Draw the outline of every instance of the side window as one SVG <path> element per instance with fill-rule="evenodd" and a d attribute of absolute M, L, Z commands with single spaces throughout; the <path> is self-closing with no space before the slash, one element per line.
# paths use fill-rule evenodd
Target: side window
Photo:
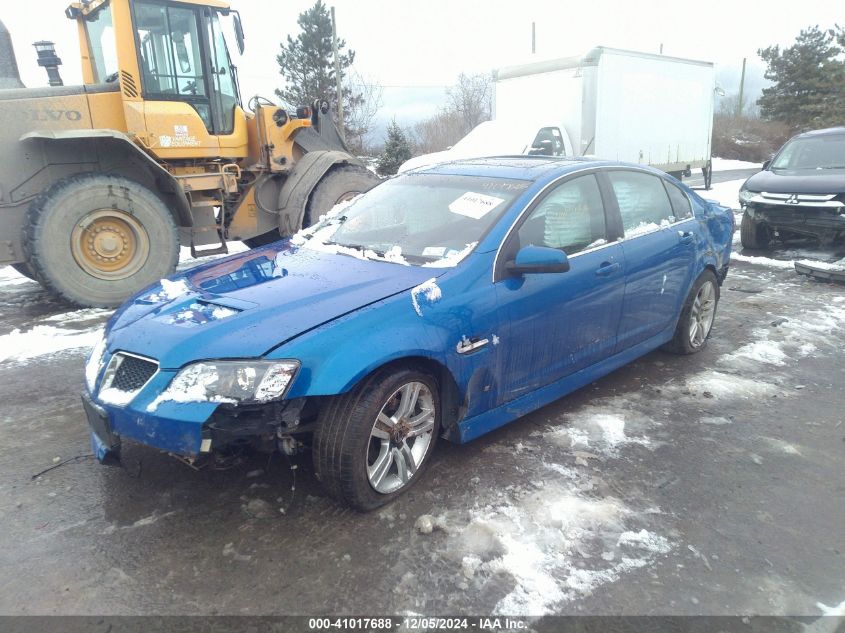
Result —
<path fill-rule="evenodd" d="M 234 109 L 238 101 L 237 92 L 226 45 L 217 13 L 214 12 L 208 24 L 209 40 L 212 46 L 211 72 L 214 89 L 215 107 L 220 116 L 217 127 L 220 133 L 231 133 L 234 126 Z"/>
<path fill-rule="evenodd" d="M 688 219 L 693 217 L 693 215 L 689 199 L 685 193 L 679 188 L 673 184 L 664 180 L 663 183 L 669 196 L 674 215 L 678 221 Z"/>
<path fill-rule="evenodd" d="M 597 181 L 593 174 L 576 178 L 561 185 L 548 194 L 531 213 L 518 230 L 519 247 L 529 245 L 544 246 L 563 250 L 569 255 L 604 243 L 606 235 L 604 209 Z"/>
<path fill-rule="evenodd" d="M 540 129 L 532 144 L 529 154 L 534 155 L 561 156 L 565 155 L 565 149 L 561 132 L 558 127 L 546 127 Z"/>
<path fill-rule="evenodd" d="M 649 174 L 635 171 L 610 171 L 608 175 L 617 199 L 626 237 L 642 234 L 676 221 L 669 198 L 660 178 Z"/>

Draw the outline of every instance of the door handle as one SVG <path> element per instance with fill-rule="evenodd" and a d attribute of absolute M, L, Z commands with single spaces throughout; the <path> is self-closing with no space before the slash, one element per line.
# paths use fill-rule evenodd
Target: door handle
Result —
<path fill-rule="evenodd" d="M 683 231 L 679 230 L 678 233 L 681 243 L 689 243 L 693 241 L 693 233 L 690 231 Z"/>
<path fill-rule="evenodd" d="M 608 276 L 619 270 L 621 268 L 621 264 L 617 262 L 603 262 L 600 266 L 595 272 L 597 276 Z"/>

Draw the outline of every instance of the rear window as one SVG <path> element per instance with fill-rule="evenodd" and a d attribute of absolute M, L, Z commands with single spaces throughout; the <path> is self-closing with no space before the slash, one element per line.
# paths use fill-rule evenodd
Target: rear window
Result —
<path fill-rule="evenodd" d="M 662 181 L 669 196 L 670 201 L 676 220 L 683 220 L 691 218 L 693 215 L 690 202 L 688 197 L 679 187 L 667 181 Z"/>
<path fill-rule="evenodd" d="M 649 174 L 633 171 L 613 171 L 608 173 L 619 207 L 626 237 L 655 230 L 676 220 L 669 198 L 660 178 Z"/>

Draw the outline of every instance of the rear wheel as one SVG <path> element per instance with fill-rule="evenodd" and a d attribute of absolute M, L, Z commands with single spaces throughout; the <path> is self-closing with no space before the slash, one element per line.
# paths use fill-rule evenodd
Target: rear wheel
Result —
<path fill-rule="evenodd" d="M 140 184 L 120 177 L 95 174 L 81 174 L 59 181 L 30 205 L 25 233 L 24 246 L 28 263 L 39 283 L 61 298 L 77 305 L 88 307 L 115 307 L 133 294 L 161 278 L 173 274 L 179 257 L 178 232 L 168 209 L 158 197 Z"/>
<path fill-rule="evenodd" d="M 755 249 L 765 249 L 769 247 L 771 243 L 771 229 L 764 223 L 755 221 L 747 212 L 743 212 L 740 230 L 741 243 L 744 248 Z"/>
<path fill-rule="evenodd" d="M 350 393 L 335 398 L 323 412 L 314 438 L 313 453 L 317 477 L 332 496 L 360 510 L 369 510 L 387 503 L 410 488 L 419 479 L 428 465 L 437 440 L 440 421 L 440 402 L 437 382 L 429 375 L 411 368 L 390 368 L 375 373 Z"/>
<path fill-rule="evenodd" d="M 703 349 L 710 334 L 714 320 L 719 297 L 719 287 L 716 275 L 708 268 L 699 277 L 693 285 L 682 309 L 673 339 L 664 348 L 668 351 L 680 354 L 693 354 Z"/>

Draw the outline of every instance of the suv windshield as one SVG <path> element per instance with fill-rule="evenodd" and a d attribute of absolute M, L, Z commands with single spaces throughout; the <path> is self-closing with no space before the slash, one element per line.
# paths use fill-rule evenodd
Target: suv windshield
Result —
<path fill-rule="evenodd" d="M 318 224 L 302 232 L 294 239 L 295 243 L 354 256 L 385 260 L 408 264 L 443 266 L 453 265 L 471 251 L 492 225 L 499 219 L 510 204 L 529 185 L 529 181 L 466 176 L 426 174 L 409 174 L 380 184 L 345 208 L 339 206 Z"/>
<path fill-rule="evenodd" d="M 826 169 L 845 168 L 845 134 L 836 134 L 792 139 L 786 144 L 771 164 L 772 169 L 800 170 L 805 169 Z"/>

